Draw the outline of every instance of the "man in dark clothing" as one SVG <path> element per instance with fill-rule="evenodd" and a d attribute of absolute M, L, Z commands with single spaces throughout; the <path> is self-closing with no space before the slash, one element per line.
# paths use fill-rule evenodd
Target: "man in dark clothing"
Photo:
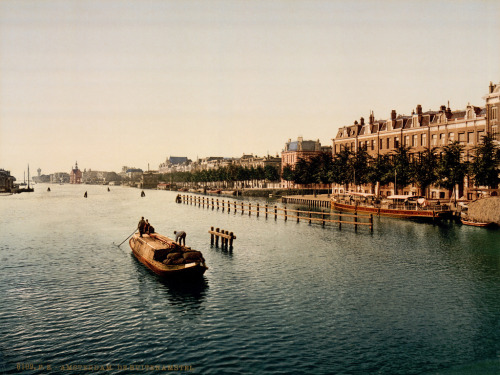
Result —
<path fill-rule="evenodd" d="M 144 221 L 144 217 L 141 217 L 141 219 L 138 224 L 138 228 L 140 235 L 141 238 L 143 233 L 144 233 L 146 222 Z"/>
<path fill-rule="evenodd" d="M 176 242 L 180 245 L 184 245 L 185 247 L 185 243 L 186 233 L 183 231 L 178 231 L 180 232 L 174 231 L 175 236 L 176 234 L 175 242 Z"/>

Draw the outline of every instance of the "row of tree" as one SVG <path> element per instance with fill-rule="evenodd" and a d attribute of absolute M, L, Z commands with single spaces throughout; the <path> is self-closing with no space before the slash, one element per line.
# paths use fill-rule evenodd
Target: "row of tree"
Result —
<path fill-rule="evenodd" d="M 454 142 L 440 149 L 436 148 L 428 149 L 419 153 L 412 153 L 410 147 L 402 145 L 390 154 L 378 155 L 374 157 L 370 156 L 364 148 L 356 152 L 347 149 L 343 149 L 333 157 L 328 153 L 320 154 L 308 160 L 300 159 L 294 168 L 287 166 L 283 168 L 282 179 L 298 184 L 335 183 L 346 187 L 350 184 L 355 185 L 363 185 L 372 184 L 372 189 L 376 184 L 385 185 L 392 182 L 396 185 L 396 193 L 398 187 L 403 187 L 415 183 L 426 196 L 428 187 L 433 184 L 452 191 L 456 185 L 461 185 L 466 177 L 477 186 L 497 187 L 499 183 L 500 150 L 492 136 L 488 135 L 483 138 L 483 143 L 476 147 L 470 157 L 464 157 L 464 147 L 458 142 Z"/>
<path fill-rule="evenodd" d="M 280 181 L 280 172 L 279 167 L 275 166 L 267 165 L 264 167 L 246 167 L 234 165 L 230 165 L 215 169 L 190 172 L 175 172 L 164 174 L 160 177 L 164 181 L 177 182 L 198 183 L 224 181 L 228 182 L 245 181 L 253 181 L 251 180 L 261 181 L 265 180 L 270 181 Z"/>

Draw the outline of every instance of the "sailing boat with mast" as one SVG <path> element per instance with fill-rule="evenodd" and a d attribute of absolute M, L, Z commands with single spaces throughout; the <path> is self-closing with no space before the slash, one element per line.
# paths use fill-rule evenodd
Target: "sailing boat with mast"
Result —
<path fill-rule="evenodd" d="M 28 165 L 28 176 L 27 187 L 23 188 L 19 188 L 19 187 L 12 192 L 16 193 L 29 192 L 34 192 L 34 188 L 30 186 L 29 179 L 30 181 L 29 167 L 29 163 Z M 19 186 L 24 185 L 25 187 L 26 183 L 22 184 L 18 184 L 21 185 Z"/>

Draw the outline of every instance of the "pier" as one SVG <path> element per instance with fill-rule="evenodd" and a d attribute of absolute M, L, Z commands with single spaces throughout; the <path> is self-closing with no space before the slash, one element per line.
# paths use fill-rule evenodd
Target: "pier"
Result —
<path fill-rule="evenodd" d="M 235 214 L 239 212 L 243 215 L 248 214 L 249 217 L 253 214 L 259 218 L 262 214 L 266 219 L 273 218 L 276 220 L 280 217 L 286 222 L 290 219 L 295 220 L 298 224 L 301 220 L 309 224 L 316 223 L 321 224 L 324 228 L 328 223 L 331 227 L 335 223 L 341 230 L 343 225 L 353 226 L 357 232 L 358 227 L 367 227 L 373 233 L 373 214 L 349 213 L 340 213 L 322 210 L 320 211 L 312 211 L 293 209 L 265 204 L 265 205 L 246 203 L 242 201 L 233 201 L 220 199 L 211 197 L 188 195 L 177 195 L 176 202 L 188 205 L 192 205 L 207 209 L 216 210 L 230 214 L 231 210 Z"/>
<path fill-rule="evenodd" d="M 306 205 L 310 207 L 325 208 L 331 208 L 331 198 L 327 195 L 323 194 L 323 195 L 302 195 L 282 196 L 282 203 L 287 203 L 299 205 Z"/>

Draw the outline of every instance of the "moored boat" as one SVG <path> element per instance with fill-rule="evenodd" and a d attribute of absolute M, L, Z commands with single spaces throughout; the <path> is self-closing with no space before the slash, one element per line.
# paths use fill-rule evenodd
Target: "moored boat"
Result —
<path fill-rule="evenodd" d="M 480 222 L 465 218 L 461 218 L 461 223 L 465 225 L 471 226 L 482 227 L 488 227 L 492 225 L 492 223 L 486 222 Z"/>
<path fill-rule="evenodd" d="M 447 206 L 439 205 L 435 205 L 431 206 L 424 198 L 412 196 L 390 196 L 384 201 L 378 201 L 373 194 L 352 193 L 342 197 L 336 197 L 331 200 L 331 209 L 339 211 L 358 212 L 376 214 L 374 215 L 411 219 L 436 219 L 450 214 L 451 212 Z"/>
<path fill-rule="evenodd" d="M 139 233 L 135 233 L 129 240 L 129 244 L 135 257 L 142 263 L 158 275 L 165 278 L 176 278 L 180 277 L 193 278 L 202 276 L 208 268 L 201 253 L 188 247 L 179 245 L 170 238 L 156 233 L 149 234 L 144 234 L 140 238 Z"/>

